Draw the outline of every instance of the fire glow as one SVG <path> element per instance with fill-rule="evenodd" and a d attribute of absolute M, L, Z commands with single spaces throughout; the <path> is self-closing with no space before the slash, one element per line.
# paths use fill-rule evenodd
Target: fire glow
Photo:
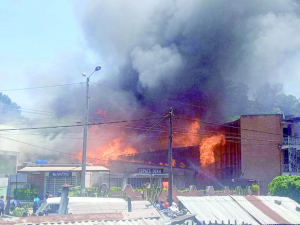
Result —
<path fill-rule="evenodd" d="M 201 141 L 201 145 L 199 146 L 200 154 L 200 159 L 201 165 L 202 167 L 206 167 L 211 164 L 214 163 L 215 163 L 214 148 L 218 145 L 225 145 L 225 136 L 222 134 L 218 134 L 220 135 L 217 135 L 209 137 L 206 138 Z"/>
<path fill-rule="evenodd" d="M 195 121 L 187 126 L 186 128 L 187 132 L 183 135 L 179 133 L 180 134 L 177 134 L 175 133 L 173 141 L 175 147 L 184 147 L 196 145 L 199 145 L 199 135 L 200 125 L 198 121 Z"/>
<path fill-rule="evenodd" d="M 134 155 L 139 153 L 139 151 L 128 144 L 130 143 L 127 139 L 127 133 L 120 133 L 118 138 L 113 138 L 113 136 L 117 135 L 118 130 L 108 130 L 107 134 L 114 134 L 106 142 L 99 144 L 93 145 L 88 148 L 87 155 L 88 160 L 94 164 L 103 164 L 107 165 L 110 160 L 125 160 L 131 162 L 136 162 L 143 163 L 151 165 L 168 166 L 168 163 L 165 161 L 157 163 L 152 162 L 148 160 L 146 161 L 137 161 L 131 157 L 131 159 L 126 159 L 126 157 Z M 194 122 L 184 125 L 185 129 L 177 130 L 174 131 L 173 143 L 173 147 L 179 147 L 198 146 L 199 154 L 200 155 L 199 159 L 202 167 L 206 167 L 211 164 L 215 163 L 215 155 L 214 151 L 216 146 L 221 145 L 225 145 L 225 136 L 222 134 L 214 135 L 201 139 L 200 132 L 200 124 L 198 121 L 194 121 Z M 102 134 L 103 132 L 100 127 L 92 126 L 89 130 L 92 137 L 97 138 L 99 134 Z M 178 161 L 173 158 L 172 163 L 172 167 L 186 168 L 185 162 Z M 97 115 L 106 116 L 106 112 L 100 109 L 97 111 Z M 168 140 L 165 138 L 159 141 L 161 146 L 165 145 Z M 132 137 L 138 134 L 131 133 Z M 81 159 L 80 155 L 77 159 Z"/>

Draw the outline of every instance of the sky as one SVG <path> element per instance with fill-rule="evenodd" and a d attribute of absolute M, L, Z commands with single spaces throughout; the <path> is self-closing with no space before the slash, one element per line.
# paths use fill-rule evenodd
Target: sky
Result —
<path fill-rule="evenodd" d="M 84 82 L 84 78 L 80 76 L 82 72 L 88 72 L 93 70 L 94 66 L 99 64 L 112 66 L 107 57 L 98 53 L 97 50 L 90 42 L 84 17 L 88 17 L 87 13 L 97 11 L 92 7 L 98 7 L 94 0 L 86 4 L 80 1 L 72 1 L 64 0 L 60 1 L 16 0 L 2 0 L 0 6 L 0 30 L 1 34 L 0 39 L 0 76 L 3 80 L 0 84 L 0 90 L 62 84 L 77 82 Z M 47 107 L 43 104 L 38 104 L 44 100 L 51 99 L 52 92 L 42 89 L 37 90 L 3 92 L 8 94 L 11 99 L 24 108 L 37 109 L 41 109 Z M 285 93 L 292 94 L 300 98 L 300 89 L 298 88 L 299 76 L 292 75 L 288 80 L 283 76 L 275 76 L 276 81 L 284 83 L 284 89 Z M 282 65 L 277 71 L 283 70 L 294 75 L 296 70 L 300 69 L 298 65 L 299 53 L 294 53 L 289 58 L 288 62 L 283 60 Z M 116 16 L 115 12 L 121 8 L 121 6 L 111 11 L 109 8 L 103 18 L 123 17 L 121 15 Z M 137 5 L 132 11 L 140 17 L 146 7 Z M 125 24 L 115 27 L 121 31 L 117 34 L 122 35 L 123 29 L 127 32 Z M 108 71 L 114 70 L 114 68 L 106 68 L 102 66 L 102 77 Z M 124 32 L 122 37 L 129 42 L 134 40 Z M 284 23 L 282 28 L 289 32 L 289 28 Z M 109 30 L 106 38 L 110 38 L 111 31 Z M 120 53 L 122 50 L 122 45 L 115 44 L 120 47 Z M 140 7 L 143 9 L 139 14 L 138 9 Z M 280 44 L 280 36 L 276 41 Z M 180 64 L 180 59 L 176 58 L 178 64 Z M 108 24 L 112 21 L 105 21 L 103 22 Z M 95 80 L 102 79 L 96 76 Z M 269 20 L 273 23 L 270 15 Z"/>
<path fill-rule="evenodd" d="M 82 31 L 74 6 L 74 1 L 62 0 L 64 1 L 12 0 L 3 0 L 0 5 L 0 63 L 1 77 L 0 90 L 43 86 L 48 85 L 55 85 L 86 81 L 81 76 L 82 72 L 88 72 L 93 70 L 95 66 L 89 67 L 91 65 L 98 65 L 96 57 L 87 46 Z M 5 92 L 9 97 L 23 108 L 36 109 L 41 110 L 38 103 L 43 98 L 48 98 L 46 89 L 40 89 L 38 90 L 30 90 Z M 69 65 L 74 60 L 81 61 L 79 64 Z M 64 68 L 64 63 L 66 68 L 62 71 L 58 71 Z"/>
<path fill-rule="evenodd" d="M 162 1 L 155 0 L 143 1 L 129 0 L 123 1 L 81 0 L 57 0 L 51 1 L 29 0 L 1 0 L 0 7 L 0 90 L 24 109 L 42 110 L 50 113 L 55 112 L 58 117 L 50 119 L 46 116 L 30 113 L 22 113 L 27 117 L 35 117 L 31 124 L 24 124 L 34 126 L 41 125 L 74 123 L 83 118 L 85 95 L 85 85 L 81 84 L 50 88 L 14 91 L 3 91 L 14 89 L 67 84 L 85 82 L 85 78 L 80 75 L 84 72 L 91 73 L 98 64 L 103 68 L 91 78 L 92 82 L 99 82 L 103 85 L 120 88 L 117 90 L 91 85 L 91 113 L 96 113 L 98 109 L 106 109 L 108 118 L 115 112 L 114 119 L 122 119 L 148 117 L 145 113 L 136 113 L 142 106 L 147 111 L 159 113 L 168 110 L 172 103 L 151 99 L 155 97 L 183 101 L 197 105 L 205 103 L 219 113 L 218 103 L 226 103 L 230 91 L 224 91 L 222 87 L 226 80 L 243 81 L 253 90 L 267 81 L 274 83 L 283 83 L 284 92 L 300 97 L 299 80 L 300 62 L 300 6 L 295 0 L 237 1 L 170 0 Z M 62 146 L 68 150 L 81 149 L 82 140 L 65 147 L 65 139 L 53 138 L 65 133 L 61 130 L 52 133 L 46 144 L 51 147 Z M 28 141 L 41 144 L 43 140 L 32 138 Z M 73 116 L 77 116 L 75 121 L 67 120 Z M 82 129 L 78 129 L 75 133 L 81 135 Z M 176 106 L 184 111 L 185 107 Z M 143 99 L 143 95 L 152 97 Z"/>

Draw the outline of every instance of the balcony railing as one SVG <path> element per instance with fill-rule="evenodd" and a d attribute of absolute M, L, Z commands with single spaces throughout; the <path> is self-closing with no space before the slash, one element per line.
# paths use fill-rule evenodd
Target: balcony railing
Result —
<path fill-rule="evenodd" d="M 283 137 L 283 145 L 300 145 L 300 137 L 293 137 L 287 136 L 289 137 Z"/>
<path fill-rule="evenodd" d="M 283 167 L 283 172 L 289 172 L 289 164 L 284 164 Z"/>

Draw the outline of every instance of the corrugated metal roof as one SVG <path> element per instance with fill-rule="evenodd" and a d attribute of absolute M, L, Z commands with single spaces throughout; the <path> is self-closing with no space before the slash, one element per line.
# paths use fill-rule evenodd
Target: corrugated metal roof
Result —
<path fill-rule="evenodd" d="M 25 167 L 17 171 L 20 172 L 41 172 L 58 171 L 81 171 L 82 169 L 82 167 L 72 167 L 68 166 L 66 167 L 60 166 L 56 167 L 48 166 L 39 166 L 41 167 L 36 166 L 32 167 L 28 166 L 29 167 Z M 86 166 L 86 171 L 89 172 L 101 172 L 99 171 L 108 172 L 109 170 L 109 169 L 105 167 L 101 166 Z"/>
<path fill-rule="evenodd" d="M 161 218 L 161 216 L 151 203 L 147 201 L 133 201 L 132 204 L 132 212 L 128 212 L 128 204 L 127 202 L 109 203 L 111 202 L 101 203 L 90 203 L 70 204 L 68 207 L 68 212 L 72 214 L 77 214 L 110 213 L 123 213 L 124 217 L 127 219 L 151 218 Z"/>
<path fill-rule="evenodd" d="M 217 221 L 219 223 L 228 223 L 228 219 L 232 225 L 235 223 L 239 224 L 246 223 L 254 225 L 259 224 L 254 218 L 250 215 L 238 204 L 229 196 L 213 196 L 195 197 L 177 196 L 180 201 L 189 211 L 191 213 L 197 214 L 196 219 L 200 222 L 206 221 L 205 223 L 213 222 Z"/>
<path fill-rule="evenodd" d="M 268 196 L 257 196 L 256 198 L 260 199 L 261 201 L 278 214 L 290 223 L 295 224 L 299 224 L 300 222 L 300 212 L 296 211 L 296 207 L 300 207 L 300 205 L 291 199 L 286 197 Z M 276 200 L 280 202 L 280 204 L 276 204 L 275 201 Z"/>
<path fill-rule="evenodd" d="M 123 214 L 119 213 L 103 213 L 101 214 L 90 214 L 86 215 L 82 214 L 78 215 L 65 215 L 45 216 L 13 218 L 0 218 L 0 224 L 7 225 L 48 225 L 63 225 L 61 224 L 68 225 L 107 225 L 114 224 L 119 225 L 130 224 L 153 225 L 160 225 L 165 224 L 164 220 L 160 218 L 146 218 L 130 219 L 126 218 Z"/>
<path fill-rule="evenodd" d="M 98 221 L 88 221 L 72 222 L 62 223 L 65 225 L 163 225 L 165 224 L 163 220 L 161 219 L 137 219 L 135 220 L 118 220 L 104 221 L 106 220 Z M 43 223 L 40 225 L 62 225 L 61 221 L 56 223 Z M 29 223 L 18 223 L 20 224 L 15 224 L 18 225 L 29 225 Z M 31 222 L 30 225 L 32 225 Z"/>
<path fill-rule="evenodd" d="M 262 224 L 276 224 L 276 222 L 263 213 L 261 210 L 256 207 L 249 201 L 243 196 L 231 196 L 239 205 L 254 217 Z"/>

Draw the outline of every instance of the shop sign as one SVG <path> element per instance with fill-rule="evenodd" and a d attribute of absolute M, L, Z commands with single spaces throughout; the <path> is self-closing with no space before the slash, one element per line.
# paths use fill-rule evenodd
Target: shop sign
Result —
<path fill-rule="evenodd" d="M 157 168 L 139 168 L 138 171 L 139 174 L 163 174 L 163 169 Z"/>
<path fill-rule="evenodd" d="M 49 172 L 49 177 L 57 177 L 55 178 L 64 177 L 72 177 L 72 172 L 66 171 L 51 171 L 53 172 Z"/>

